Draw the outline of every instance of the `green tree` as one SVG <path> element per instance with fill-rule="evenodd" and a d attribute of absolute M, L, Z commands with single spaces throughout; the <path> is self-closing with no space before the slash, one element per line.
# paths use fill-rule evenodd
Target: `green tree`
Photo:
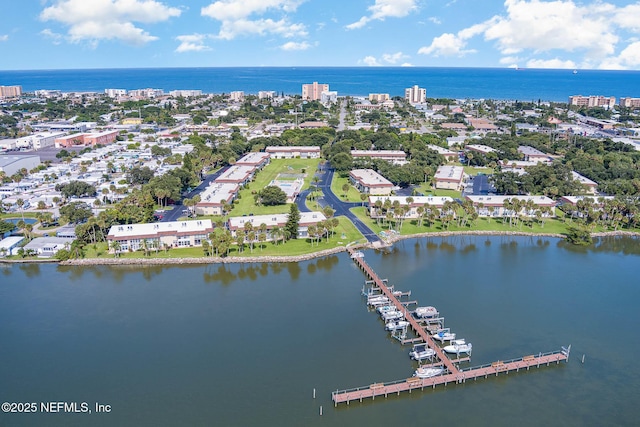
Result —
<path fill-rule="evenodd" d="M 59 210 L 61 217 L 70 223 L 77 224 L 81 223 L 85 221 L 92 216 L 93 216 L 93 212 L 91 208 L 87 203 L 81 202 L 73 202 L 60 208 Z"/>
<path fill-rule="evenodd" d="M 290 239 L 297 239 L 300 217 L 300 213 L 296 204 L 295 203 L 291 205 L 290 210 L 287 221 L 284 227 L 286 233 Z"/>
<path fill-rule="evenodd" d="M 286 204 L 287 195 L 282 189 L 276 186 L 265 186 L 259 193 L 260 200 L 262 204 L 266 206 L 270 206 Z"/>

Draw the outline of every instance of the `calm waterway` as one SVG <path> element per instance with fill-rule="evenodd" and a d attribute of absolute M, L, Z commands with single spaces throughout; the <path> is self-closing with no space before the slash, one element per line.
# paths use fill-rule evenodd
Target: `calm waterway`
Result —
<path fill-rule="evenodd" d="M 570 363 L 453 386 L 333 407 L 330 391 L 410 377 L 414 369 L 405 348 L 389 337 L 377 316 L 367 310 L 359 292 L 365 278 L 345 253 L 298 264 L 268 264 L 173 267 L 61 267 L 54 265 L 0 265 L 0 400 L 11 402 L 67 401 L 109 404 L 113 410 L 106 414 L 0 414 L 0 425 L 240 426 L 399 425 L 574 426 L 637 425 L 640 414 L 640 368 L 634 357 L 640 353 L 638 334 L 640 290 L 638 278 L 640 240 L 631 238 L 604 239 L 587 249 L 569 247 L 563 242 L 552 238 L 456 236 L 399 241 L 389 253 L 365 251 L 367 262 L 398 289 L 413 290 L 412 299 L 438 307 L 452 330 L 474 344 L 473 365 L 558 349 L 563 345 L 573 344 Z"/>

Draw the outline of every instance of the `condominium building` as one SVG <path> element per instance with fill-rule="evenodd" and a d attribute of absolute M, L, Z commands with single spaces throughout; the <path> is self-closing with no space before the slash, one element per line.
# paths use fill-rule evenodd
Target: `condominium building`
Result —
<path fill-rule="evenodd" d="M 402 164 L 406 163 L 406 153 L 401 150 L 351 150 L 351 155 L 354 160 L 361 159 L 378 159 L 385 160 L 394 164 Z"/>
<path fill-rule="evenodd" d="M 434 180 L 436 189 L 443 189 L 460 190 L 462 186 L 464 175 L 464 171 L 463 167 L 459 166 L 450 166 L 442 165 L 444 166 L 439 166 L 435 174 Z"/>
<path fill-rule="evenodd" d="M 274 99 L 276 96 L 276 92 L 274 91 L 259 91 L 258 94 L 258 98 L 261 99 Z"/>
<path fill-rule="evenodd" d="M 128 95 L 127 94 L 127 90 L 123 89 L 105 89 L 105 93 L 108 97 L 113 98 L 115 98 Z"/>
<path fill-rule="evenodd" d="M 232 183 L 219 183 L 213 182 L 200 194 L 201 200 L 195 205 L 195 212 L 200 215 L 223 215 L 223 207 L 231 205 L 240 187 L 236 184 Z"/>
<path fill-rule="evenodd" d="M 229 96 L 231 101 L 236 102 L 240 102 L 244 101 L 245 95 L 244 91 L 231 91 Z"/>
<path fill-rule="evenodd" d="M 349 172 L 350 182 L 362 193 L 374 195 L 390 195 L 393 188 L 393 184 L 385 178 L 376 172 L 370 169 L 356 169 Z"/>
<path fill-rule="evenodd" d="M 245 224 L 251 224 L 252 229 L 257 230 L 263 223 L 266 227 L 266 240 L 269 241 L 273 240 L 272 230 L 276 228 L 282 229 L 286 224 L 288 219 L 288 214 L 269 214 L 244 217 L 231 217 L 228 221 L 228 228 L 235 239 L 239 230 L 244 230 L 247 228 Z M 298 224 L 298 237 L 303 239 L 308 237 L 308 227 L 326 220 L 325 214 L 319 212 L 300 212 L 300 218 Z"/>
<path fill-rule="evenodd" d="M 174 90 L 169 92 L 169 95 L 173 97 L 184 97 L 184 98 L 201 96 L 203 91 L 199 90 Z"/>
<path fill-rule="evenodd" d="M 113 242 L 118 242 L 118 252 L 135 251 L 140 249 L 146 246 L 149 249 L 156 249 L 160 250 L 166 247 L 180 247 L 201 246 L 202 242 L 206 240 L 209 233 L 213 232 L 214 228 L 211 219 L 204 219 L 203 220 L 179 221 L 141 224 L 119 225 L 115 225 L 110 228 L 107 238 L 111 254 L 115 251 Z"/>
<path fill-rule="evenodd" d="M 329 92 L 329 84 L 319 84 L 318 82 L 314 82 L 311 84 L 302 84 L 302 100 L 315 100 L 320 101 L 322 98 L 322 92 Z"/>
<path fill-rule="evenodd" d="M 20 97 L 22 94 L 22 86 L 0 86 L 0 98 L 5 98 Z"/>
<path fill-rule="evenodd" d="M 631 108 L 640 108 L 640 98 L 621 97 L 619 105 L 622 107 Z"/>
<path fill-rule="evenodd" d="M 569 96 L 569 105 L 575 106 L 586 107 L 596 107 L 613 108 L 616 103 L 616 97 L 594 96 L 596 95 L 586 96 L 579 95 L 575 96 Z"/>
<path fill-rule="evenodd" d="M 409 103 L 414 104 L 420 104 L 426 102 L 426 88 L 420 88 L 417 84 L 412 87 L 405 89 L 405 98 Z"/>
<path fill-rule="evenodd" d="M 390 98 L 389 94 L 375 93 L 370 93 L 368 98 L 370 102 L 382 103 L 383 102 L 390 100 Z"/>
<path fill-rule="evenodd" d="M 320 147 L 314 146 L 269 146 L 265 148 L 265 152 L 270 154 L 271 158 L 319 158 L 321 153 Z"/>

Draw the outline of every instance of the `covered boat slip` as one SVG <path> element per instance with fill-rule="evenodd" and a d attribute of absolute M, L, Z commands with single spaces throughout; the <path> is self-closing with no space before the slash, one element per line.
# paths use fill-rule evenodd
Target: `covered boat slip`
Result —
<path fill-rule="evenodd" d="M 460 369 L 458 364 L 464 361 L 469 361 L 470 357 L 459 357 L 464 353 L 470 355 L 472 345 L 461 340 L 452 345 L 459 346 L 453 354 L 457 357 L 452 359 L 446 355 L 442 347 L 436 344 L 431 334 L 442 332 L 447 334 L 447 340 L 456 339 L 448 328 L 444 328 L 444 318 L 438 317 L 439 313 L 432 307 L 425 308 L 420 314 L 410 311 L 407 306 L 418 303 L 414 301 L 401 302 L 400 298 L 411 293 L 394 291 L 385 280 L 380 279 L 370 266 L 364 260 L 364 256 L 355 256 L 353 260 L 368 278 L 366 284 L 371 287 L 367 290 L 363 289 L 363 295 L 367 296 L 368 301 L 385 300 L 385 306 L 395 307 L 395 310 L 401 313 L 416 337 L 408 338 L 397 330 L 393 331 L 394 336 L 403 344 L 415 344 L 412 352 L 417 353 L 421 350 L 430 350 L 434 353 L 432 357 L 433 363 L 419 367 L 422 378 L 416 376 L 386 383 L 375 383 L 367 386 L 344 390 L 338 390 L 332 393 L 334 404 L 372 398 L 408 391 L 452 383 L 460 384 L 472 379 L 516 371 L 544 365 L 548 366 L 553 362 L 568 361 L 571 346 L 557 351 L 535 355 L 529 355 L 506 361 L 500 361 L 477 367 Z M 348 248 L 352 256 L 355 250 Z M 435 317 L 423 317 L 426 313 Z"/>

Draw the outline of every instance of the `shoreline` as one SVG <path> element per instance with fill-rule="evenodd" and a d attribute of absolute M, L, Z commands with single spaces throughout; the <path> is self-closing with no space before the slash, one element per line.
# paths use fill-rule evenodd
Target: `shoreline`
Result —
<path fill-rule="evenodd" d="M 223 257 L 163 258 L 95 258 L 73 259 L 65 261 L 60 261 L 48 259 L 23 260 L 25 259 L 13 260 L 0 259 L 0 264 L 57 263 L 62 266 L 125 265 L 192 265 L 244 263 L 281 263 L 306 261 L 348 251 L 346 246 L 338 247 L 302 255 L 282 256 Z M 522 236 L 556 238 L 565 239 L 565 235 L 553 233 L 536 233 L 517 231 L 470 231 L 463 231 L 430 232 L 415 234 L 394 236 L 385 240 L 383 245 L 376 245 L 369 243 L 350 246 L 361 249 L 383 249 L 391 246 L 396 242 L 415 238 L 436 237 L 447 237 L 464 235 L 471 236 Z M 624 231 L 592 233 L 591 237 L 616 237 L 620 236 L 635 237 L 640 237 L 640 232 Z"/>

